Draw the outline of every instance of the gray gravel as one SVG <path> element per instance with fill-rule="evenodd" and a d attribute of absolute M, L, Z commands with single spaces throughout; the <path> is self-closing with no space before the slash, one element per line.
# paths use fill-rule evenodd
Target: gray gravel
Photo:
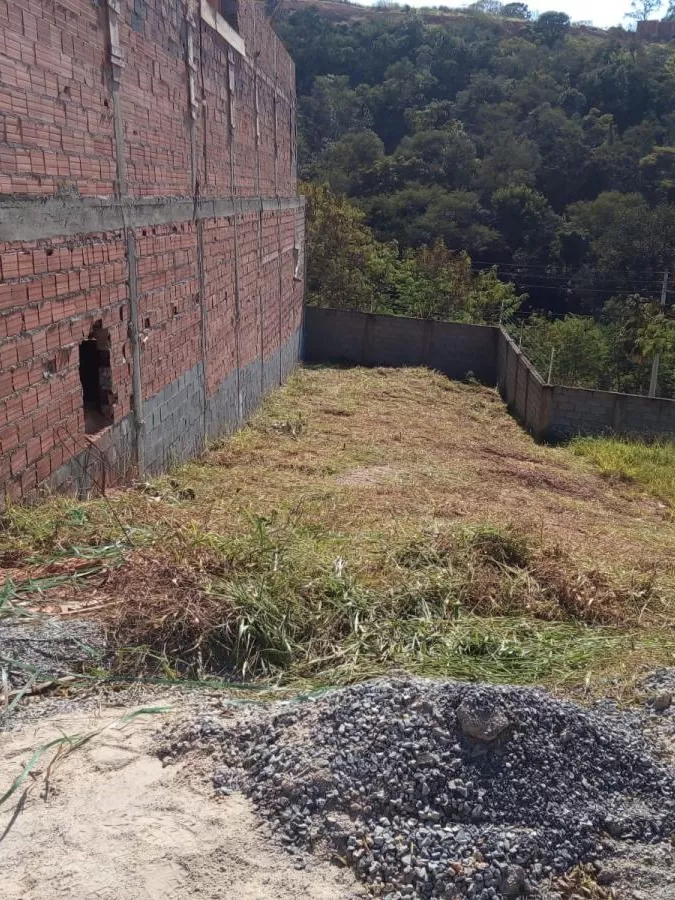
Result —
<path fill-rule="evenodd" d="M 651 845 L 668 866 L 674 862 L 669 839 L 675 828 L 675 771 L 651 755 L 634 720 L 554 699 L 544 691 L 408 679 L 385 679 L 333 692 L 314 702 L 240 713 L 203 714 L 167 733 L 161 753 L 167 763 L 194 749 L 215 753 L 213 779 L 217 792 L 247 791 L 290 852 L 315 849 L 354 868 L 375 893 L 393 900 L 405 897 L 463 897 L 485 900 L 525 895 L 555 897 L 550 880 L 582 861 L 593 863 L 600 879 L 610 880 L 612 848 Z"/>
<path fill-rule="evenodd" d="M 28 619 L 18 618 L 0 619 L 0 668 L 7 670 L 11 686 L 18 687 L 30 679 L 42 680 L 80 672 L 83 665 L 101 665 L 106 654 L 105 638 L 101 626 L 93 622 L 71 619 L 66 620 L 45 616 L 40 616 Z"/>
<path fill-rule="evenodd" d="M 645 716 L 644 729 L 647 736 L 661 758 L 675 766 L 675 668 L 660 669 L 652 674 L 643 682 L 642 688 L 644 693 L 644 712 Z"/>

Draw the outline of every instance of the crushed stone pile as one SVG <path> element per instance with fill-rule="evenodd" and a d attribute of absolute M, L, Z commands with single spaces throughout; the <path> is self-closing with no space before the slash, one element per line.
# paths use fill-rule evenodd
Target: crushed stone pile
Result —
<path fill-rule="evenodd" d="M 290 851 L 312 848 L 350 865 L 375 894 L 394 900 L 405 897 L 486 899 L 541 895 L 540 887 L 582 861 L 593 863 L 599 875 L 613 838 L 664 846 L 675 829 L 675 771 L 652 757 L 633 723 L 554 699 L 542 690 L 405 679 L 385 679 L 333 692 L 311 703 L 275 706 L 273 713 L 255 709 L 231 719 L 215 715 L 201 716 L 171 733 L 160 754 L 168 762 L 195 748 L 214 754 L 214 784 L 220 793 L 244 789 Z"/>
<path fill-rule="evenodd" d="M 11 688 L 19 688 L 27 682 L 34 679 L 38 681 L 80 672 L 85 665 L 102 665 L 107 652 L 104 631 L 100 625 L 83 620 L 61 620 L 55 617 L 41 616 L 33 618 L 11 618 L 0 621 L 0 669 L 6 670 Z"/>

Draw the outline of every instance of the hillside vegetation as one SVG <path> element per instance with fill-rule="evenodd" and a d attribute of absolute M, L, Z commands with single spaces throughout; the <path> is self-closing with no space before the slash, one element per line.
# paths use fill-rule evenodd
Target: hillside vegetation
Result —
<path fill-rule="evenodd" d="M 673 267 L 675 235 L 675 48 L 646 42 L 620 28 L 604 33 L 573 32 L 565 15 L 551 12 L 516 24 L 478 13 L 432 22 L 412 11 L 341 23 L 324 15 L 320 6 L 288 12 L 277 26 L 296 62 L 300 109 L 300 160 L 303 177 L 316 184 L 327 183 L 337 202 L 344 196 L 377 247 L 380 268 L 358 276 L 364 291 L 352 282 L 359 258 L 352 259 L 348 240 L 332 249 L 333 269 L 346 272 L 339 289 L 344 303 L 387 311 L 447 315 L 442 309 L 426 313 L 414 277 L 393 289 L 387 274 L 397 260 L 417 260 L 420 248 L 435 248 L 435 259 L 475 274 L 487 272 L 512 285 L 510 297 L 520 298 L 507 313 L 540 311 L 532 345 L 581 346 L 584 362 L 561 362 L 557 377 L 569 383 L 640 392 L 647 388 L 651 354 L 662 352 L 662 394 L 671 396 L 675 387 L 675 334 L 669 314 L 661 315 L 658 304 L 664 271 Z M 310 284 L 315 302 L 327 302 L 326 273 L 310 242 Z M 503 319 L 502 304 L 489 289 L 481 293 Z M 450 314 L 469 319 L 475 314 L 463 308 Z"/>
<path fill-rule="evenodd" d="M 618 676 L 620 685 L 674 658 L 673 494 L 605 463 L 603 476 L 586 458 L 586 449 L 537 447 L 507 414 L 494 390 L 451 382 L 425 370 L 367 370 L 301 369 L 269 400 L 246 428 L 168 476 L 85 503 L 55 496 L 35 507 L 8 509 L 0 539 L 5 580 L 0 599 L 0 617 L 54 613 L 102 621 L 118 650 L 111 663 L 114 672 L 163 676 L 220 674 L 226 678 L 260 678 L 288 685 L 342 683 L 393 670 L 499 681 L 607 688 L 606 677 Z"/>

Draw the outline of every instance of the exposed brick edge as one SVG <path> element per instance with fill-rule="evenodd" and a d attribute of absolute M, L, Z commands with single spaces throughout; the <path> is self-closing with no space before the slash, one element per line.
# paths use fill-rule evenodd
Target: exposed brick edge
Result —
<path fill-rule="evenodd" d="M 300 360 L 302 329 L 298 329 L 275 354 L 273 359 L 266 361 L 259 357 L 243 368 L 247 373 L 259 368 L 265 376 L 256 380 L 256 390 L 237 402 L 233 396 L 226 410 L 209 408 L 207 435 L 200 434 L 196 425 L 203 420 L 201 408 L 201 388 L 189 394 L 184 390 L 185 385 L 202 380 L 201 362 L 145 401 L 145 407 L 157 420 L 157 425 L 147 430 L 145 451 L 149 474 L 158 473 L 202 452 L 206 443 L 242 428 L 267 394 L 285 381 Z M 52 490 L 75 493 L 82 497 L 99 492 L 103 484 L 107 487 L 131 482 L 138 474 L 135 458 L 134 417 L 130 414 L 92 439 L 86 448 L 73 456 L 39 486 L 39 491 Z M 237 372 L 231 372 L 211 398 L 207 398 L 207 408 L 221 390 L 237 380 Z M 174 418 L 173 430 L 158 424 L 168 418 Z M 182 417 L 193 420 L 183 423 Z"/>

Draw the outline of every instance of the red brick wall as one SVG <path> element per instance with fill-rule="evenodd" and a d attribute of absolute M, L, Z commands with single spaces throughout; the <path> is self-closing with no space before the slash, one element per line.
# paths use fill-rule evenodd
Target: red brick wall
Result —
<path fill-rule="evenodd" d="M 281 247 L 282 251 L 281 266 L 281 331 L 280 340 L 283 345 L 300 325 L 301 306 L 297 308 L 295 303 L 296 297 L 294 275 L 296 266 L 294 249 L 295 245 L 296 221 L 295 211 L 288 211 L 283 214 L 281 221 Z"/>
<path fill-rule="evenodd" d="M 294 279 L 296 250 L 302 239 L 302 209 L 296 193 L 294 132 L 295 98 L 293 66 L 256 1 L 241 0 L 229 20 L 246 44 L 244 57 L 200 15 L 196 0 L 122 0 L 118 19 L 103 0 L 0 0 L 0 494 L 17 500 L 49 481 L 61 485 L 65 468 L 93 442 L 106 449 L 114 438 L 85 432 L 78 348 L 99 321 L 110 333 L 113 386 L 116 397 L 112 430 L 141 416 L 141 409 L 185 373 L 202 366 L 205 404 L 239 368 L 274 359 L 301 326 L 302 283 Z M 134 396 L 134 323 L 137 331 L 141 395 Z M 116 36 L 125 64 L 113 68 L 108 44 Z M 134 433 L 133 457 L 149 428 L 159 428 L 153 419 Z M 192 79 L 188 62 L 189 34 L 193 50 Z M 277 198 L 292 201 L 290 209 L 278 208 Z"/>
<path fill-rule="evenodd" d="M 263 256 L 261 262 L 260 272 L 261 290 L 264 296 L 278 294 L 280 285 L 278 241 L 279 217 L 273 213 L 264 213 L 262 221 L 262 236 Z M 272 359 L 280 342 L 275 338 L 279 331 L 279 319 L 280 305 L 270 304 L 263 304 L 263 358 L 266 362 Z"/>
<path fill-rule="evenodd" d="M 234 255 L 234 218 L 229 218 L 208 219 L 204 223 L 204 269 L 205 291 L 207 298 L 206 327 L 207 361 L 207 394 L 211 395 L 215 393 L 220 383 L 238 368 L 236 336 L 235 278 Z"/>
<path fill-rule="evenodd" d="M 229 95 L 227 74 L 227 44 L 211 29 L 205 26 L 201 29 L 200 52 L 202 61 L 204 109 L 206 114 L 198 124 L 202 130 L 203 164 L 205 168 L 205 174 L 202 180 L 202 196 L 228 196 L 232 193 L 230 169 L 230 155 L 231 147 L 229 123 Z M 205 135 L 203 135 L 205 118 Z"/>
<path fill-rule="evenodd" d="M 141 360 L 141 378 L 145 397 L 151 397 L 184 372 L 193 367 L 201 358 L 201 342 L 196 223 L 184 222 L 179 224 L 158 226 L 137 231 L 137 251 L 139 314 L 143 350 Z"/>
<path fill-rule="evenodd" d="M 238 261 L 240 324 L 239 332 L 240 340 L 240 365 L 246 365 L 259 357 L 260 339 L 260 318 L 258 308 L 258 270 L 259 266 L 258 243 L 258 215 L 249 215 L 242 220 L 238 226 Z"/>
<path fill-rule="evenodd" d="M 117 414 L 121 419 L 129 413 L 131 388 L 130 355 L 127 339 L 127 295 L 125 245 L 121 232 L 94 234 L 67 240 L 0 245 L 1 286 L 0 292 L 0 485 L 13 500 L 30 492 L 55 471 L 75 452 L 81 451 L 84 426 L 82 396 L 78 368 L 78 342 L 87 338 L 95 320 L 110 330 L 113 345 L 118 348 L 114 361 L 113 377 L 118 395 Z"/>
<path fill-rule="evenodd" d="M 190 140 L 187 119 L 187 81 L 184 44 L 184 4 L 163 0 L 122 0 L 120 40 L 126 60 L 121 79 L 121 98 L 124 122 L 126 167 L 129 193 L 138 196 L 181 196 L 190 193 Z"/>
<path fill-rule="evenodd" d="M 105 62 L 105 45 L 100 24 L 101 11 L 90 1 L 53 3 L 46 0 L 0 0 L 0 193 L 27 196 L 50 196 L 61 190 L 72 190 L 82 197 L 111 193 L 115 172 L 112 117 L 102 73 Z"/>

